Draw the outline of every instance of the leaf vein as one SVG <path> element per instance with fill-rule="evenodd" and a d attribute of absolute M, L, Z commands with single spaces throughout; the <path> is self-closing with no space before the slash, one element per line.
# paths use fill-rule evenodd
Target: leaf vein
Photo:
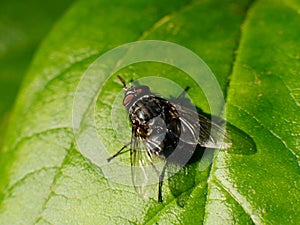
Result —
<path fill-rule="evenodd" d="M 35 137 L 52 132 L 63 130 L 67 131 L 65 132 L 70 132 L 71 134 L 72 130 L 68 127 L 51 127 L 53 128 L 48 128 L 50 129 L 40 131 L 27 136 L 22 136 L 24 137 L 19 138 L 13 146 L 12 149 L 16 150 L 17 148 L 18 150 L 18 146 L 27 141 Z"/>
<path fill-rule="evenodd" d="M 149 34 L 166 23 L 172 18 L 179 14 L 183 11 L 188 9 L 189 8 L 193 7 L 199 4 L 204 2 L 202 1 L 195 1 L 187 4 L 177 10 L 170 13 L 166 15 L 165 15 L 159 19 L 154 23 L 153 24 L 150 28 L 146 29 L 137 40 L 142 40 L 146 38 Z"/>
<path fill-rule="evenodd" d="M 44 204 L 42 206 L 39 214 L 41 215 L 37 217 L 34 223 L 35 225 L 42 217 L 42 213 L 45 211 L 47 204 L 50 200 L 52 196 L 55 192 L 54 191 L 54 186 L 59 178 L 60 178 L 62 172 L 61 171 L 61 170 L 66 163 L 68 159 L 68 157 L 70 153 L 70 151 L 68 151 L 65 157 L 62 161 L 61 165 L 58 167 L 57 172 L 53 178 L 50 187 L 50 191 L 48 195 L 45 199 Z"/>
<path fill-rule="evenodd" d="M 8 187 L 7 190 L 8 193 L 12 192 L 13 189 L 24 182 L 25 180 L 34 175 L 37 173 L 44 171 L 46 171 L 52 169 L 58 169 L 58 167 L 56 166 L 51 166 L 49 167 L 43 167 L 36 170 L 30 172 L 26 174 L 15 182 Z"/>
<path fill-rule="evenodd" d="M 226 86 L 224 92 L 224 99 L 226 100 L 230 88 L 230 84 L 231 78 L 233 75 L 234 68 L 236 64 L 238 56 L 237 52 L 238 53 L 241 46 L 242 34 L 242 28 L 245 24 L 247 21 L 247 17 L 248 19 L 249 12 L 253 6 L 255 2 L 255 0 L 251 0 L 245 8 L 245 12 L 243 20 L 240 27 L 240 31 L 239 36 L 237 39 L 236 45 L 235 48 L 232 53 L 232 62 L 230 66 L 229 73 L 227 79 Z"/>
<path fill-rule="evenodd" d="M 239 110 L 244 112 L 255 120 L 263 129 L 267 131 L 271 134 L 283 144 L 295 157 L 297 159 L 298 167 L 300 166 L 299 156 L 297 154 L 294 150 L 290 148 L 284 139 L 279 136 L 276 132 L 266 127 L 256 116 L 252 114 L 248 111 L 240 106 L 238 106 L 232 103 L 228 103 L 232 106 L 238 109 Z"/>
<path fill-rule="evenodd" d="M 247 212 L 247 210 L 236 197 L 230 190 L 231 189 L 226 188 L 226 187 L 223 183 L 216 179 L 215 180 L 215 181 L 225 192 L 229 194 L 234 201 L 241 207 L 246 215 L 248 215 L 251 220 L 253 224 L 257 224 L 253 219 L 250 212 Z M 263 223 L 258 223 L 261 224 Z"/>
<path fill-rule="evenodd" d="M 224 92 L 224 98 L 226 102 L 228 94 L 230 88 L 230 84 L 231 78 L 233 74 L 234 68 L 236 64 L 238 56 L 238 54 L 237 53 L 241 46 L 242 34 L 242 28 L 246 22 L 249 14 L 249 12 L 253 6 L 255 2 L 255 0 L 251 0 L 245 8 L 244 18 L 243 19 L 241 23 L 239 36 L 237 39 L 236 45 L 232 53 L 233 54 L 232 59 L 232 63 L 230 66 L 229 72 Z M 204 204 L 204 212 L 207 212 L 207 205 L 209 194 L 210 186 L 212 185 L 211 181 L 213 174 L 213 166 L 211 166 L 208 180 L 207 185 L 207 193 L 206 198 Z M 203 224 L 207 223 L 205 222 L 207 213 L 205 213 L 204 216 L 203 220 Z M 217 158 L 217 153 L 214 157 L 213 161 L 214 163 L 216 156 Z M 225 105 L 223 111 L 223 113 L 225 109 Z"/>

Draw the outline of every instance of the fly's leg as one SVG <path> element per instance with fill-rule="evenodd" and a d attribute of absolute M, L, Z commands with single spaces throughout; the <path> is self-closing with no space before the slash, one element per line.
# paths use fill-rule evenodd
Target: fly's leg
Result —
<path fill-rule="evenodd" d="M 178 99 L 182 98 L 185 94 L 190 88 L 189 86 L 186 86 L 179 96 L 176 98 Z"/>
<path fill-rule="evenodd" d="M 148 151 L 147 152 L 151 165 L 155 171 L 156 173 L 159 177 L 158 194 L 158 202 L 162 202 L 162 188 L 164 176 L 167 165 L 167 161 L 163 168 L 162 172 L 160 173 L 156 167 L 153 163 L 151 159 L 151 153 L 152 152 Z"/>
<path fill-rule="evenodd" d="M 128 149 L 124 151 L 124 149 L 128 147 L 131 143 L 130 141 L 129 143 L 128 143 L 125 145 L 117 152 L 112 156 L 107 159 L 108 163 L 109 162 L 114 158 L 117 156 L 126 152 L 129 151 Z"/>
<path fill-rule="evenodd" d="M 159 177 L 158 193 L 158 202 L 162 202 L 162 187 L 165 174 L 166 168 L 168 163 L 167 162 L 164 166 L 162 171 Z"/>

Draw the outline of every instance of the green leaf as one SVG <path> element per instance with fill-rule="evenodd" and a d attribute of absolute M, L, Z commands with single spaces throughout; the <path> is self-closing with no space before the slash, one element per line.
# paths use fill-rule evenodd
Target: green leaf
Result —
<path fill-rule="evenodd" d="M 8 122 L 8 118 L 22 80 L 24 74 L 25 74 L 29 64 L 36 49 L 41 40 L 47 33 L 53 24 L 53 23 L 62 13 L 72 0 L 62 1 L 64 2 L 29 0 L 25 2 L 15 0 L 10 1 L 0 1 L 0 28 L 1 32 L 0 39 L 0 68 L 1 73 L 0 80 L 0 94 L 1 98 L 0 103 L 0 147 L 2 145 L 4 132 Z"/>
<path fill-rule="evenodd" d="M 243 27 L 243 32 L 231 79 L 227 101 L 227 120 L 245 131 L 254 138 L 258 150 L 257 154 L 247 158 L 243 157 L 229 156 L 216 158 L 211 178 L 207 212 L 217 207 L 224 212 L 217 217 L 219 222 L 225 218 L 233 219 L 231 209 L 242 206 L 242 213 L 251 216 L 251 220 L 257 224 L 275 224 L 279 221 L 285 224 L 297 224 L 300 218 L 299 163 L 300 147 L 299 138 L 300 132 L 299 103 L 299 80 L 300 52 L 299 29 L 293 29 L 300 24 L 299 10 L 300 6 L 297 2 L 288 1 L 284 4 L 275 1 L 268 5 L 272 1 L 258 1 L 250 10 Z M 216 216 L 209 213 L 207 217 L 208 222 L 216 222 Z M 215 196 L 222 196 L 223 201 L 218 200 Z M 229 206 L 226 201 L 232 202 Z M 222 192 L 227 192 L 225 196 Z"/>
<path fill-rule="evenodd" d="M 18 98 L 1 157 L 0 171 L 0 224 L 177 224 L 277 224 L 295 224 L 300 220 L 299 161 L 299 78 L 299 44 L 300 5 L 295 1 L 289 0 L 285 2 L 264 0 L 258 1 L 174 1 L 110 1 L 83 0 L 78 2 L 64 16 L 45 40 L 36 55 Z M 106 51 L 125 43 L 145 39 L 154 39 L 170 41 L 185 46 L 199 55 L 213 71 L 226 97 L 226 119 L 253 139 L 257 148 L 257 154 L 236 155 L 221 151 L 215 154 L 213 163 L 209 168 L 201 169 L 202 159 L 189 164 L 170 179 L 164 182 L 163 189 L 164 203 L 159 203 L 154 199 L 144 199 L 139 197 L 132 186 L 121 184 L 106 176 L 103 169 L 92 162 L 96 159 L 83 157 L 78 148 L 73 134 L 72 119 L 73 101 L 77 86 L 83 74 L 94 61 Z M 124 115 L 111 117 L 115 105 L 122 107 L 121 102 L 115 102 L 122 91 L 122 87 L 116 76 L 111 76 L 101 87 L 95 110 L 95 126 L 99 136 L 111 155 L 130 140 L 130 131 Z M 183 86 L 191 86 L 189 94 L 194 103 L 210 114 L 209 106 L 200 89 L 186 74 L 168 65 L 149 62 L 134 64 L 118 72 L 127 80 L 150 76 L 165 77 Z M 129 155 L 125 153 L 116 160 L 128 163 Z M 113 130 L 114 124 L 121 130 Z"/>

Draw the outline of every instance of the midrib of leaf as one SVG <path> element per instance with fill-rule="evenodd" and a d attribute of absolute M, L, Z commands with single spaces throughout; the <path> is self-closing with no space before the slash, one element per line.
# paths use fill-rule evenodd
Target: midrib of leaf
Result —
<path fill-rule="evenodd" d="M 251 0 L 253 1 L 249 2 L 248 6 L 245 7 L 245 12 L 243 20 L 240 27 L 240 34 L 238 39 L 237 40 L 235 48 L 233 52 L 232 51 L 232 56 L 233 60 L 231 65 L 230 67 L 230 71 L 228 75 L 227 81 L 224 93 L 224 98 L 226 103 L 227 102 L 227 98 L 228 92 L 230 88 L 230 84 L 231 78 L 233 74 L 234 68 L 236 64 L 236 60 L 238 57 L 239 50 L 240 48 L 241 40 L 243 37 L 243 32 L 242 30 L 244 25 L 247 20 L 247 19 L 249 12 L 253 6 L 255 4 L 256 0 Z M 225 106 L 224 105 L 223 112 L 225 108 Z"/>
<path fill-rule="evenodd" d="M 222 188 L 222 190 L 228 194 L 229 194 L 230 197 L 242 208 L 244 213 L 246 214 L 253 224 L 255 224 L 255 223 L 251 216 L 251 213 L 246 211 L 246 210 L 242 205 L 241 203 L 230 190 L 231 189 L 226 188 L 219 180 L 215 179 L 215 181 L 217 184 L 218 185 Z"/>
<path fill-rule="evenodd" d="M 268 124 L 263 122 L 263 120 L 261 120 L 253 113 L 243 107 L 239 106 L 235 103 L 229 102 L 229 107 L 235 108 L 238 110 L 232 110 L 237 112 L 239 111 L 244 113 L 242 114 L 249 116 L 249 119 L 253 120 L 253 122 L 259 125 L 258 129 L 262 128 L 265 132 L 270 134 L 270 136 L 272 136 L 282 144 L 287 150 L 291 153 L 292 161 L 294 162 L 293 156 L 297 159 L 298 167 L 299 169 L 299 158 L 296 151 L 297 147 L 294 151 L 293 148 L 289 147 L 289 142 L 284 140 L 284 136 L 281 135 L 270 127 L 268 127 Z M 239 194 L 237 193 L 232 193 L 231 196 L 242 208 L 247 215 L 249 215 L 250 219 L 251 219 L 252 223 L 257 224 L 269 222 L 266 220 L 264 221 L 265 218 L 261 215 L 255 215 L 254 211 L 255 212 L 259 207 L 257 207 L 253 209 L 251 205 L 245 199 L 245 202 L 240 200 L 238 202 Z M 291 89 L 284 80 L 283 78 L 277 75 L 272 74 L 273 77 L 277 77 L 282 83 L 282 87 L 283 86 L 289 91 L 289 95 L 291 95 L 291 99 L 295 104 L 295 105 L 299 106 L 298 101 L 292 96 L 292 92 Z M 299 10 L 297 10 L 296 4 L 292 4 L 291 1 L 285 1 L 284 3 L 282 2 L 276 2 L 278 8 L 279 6 L 280 8 L 280 4 L 283 4 L 283 6 L 289 6 L 286 8 L 292 9 L 292 11 L 294 11 L 298 14 L 299 14 Z M 220 183 L 225 190 L 228 189 L 227 193 L 231 194 L 230 193 L 230 191 L 222 181 L 215 176 L 213 181 Z M 233 64 L 233 68 L 232 71 L 231 76 L 234 74 L 235 70 L 238 66 L 241 66 L 241 61 L 239 65 L 237 63 L 238 60 L 235 60 Z M 290 195 L 290 190 L 286 193 L 287 195 L 287 199 L 295 193 L 295 189 L 298 190 L 297 187 L 292 187 L 295 188 L 290 196 L 289 193 Z M 249 30 L 246 30 L 246 32 L 242 32 L 241 39 L 240 37 L 240 42 L 248 38 L 243 39 L 243 36 L 246 36 L 246 34 L 243 34 L 249 32 Z M 295 221 L 294 217 L 289 214 L 286 216 L 290 219 L 289 222 Z M 255 12 L 252 6 L 248 15 L 251 14 L 251 16 L 253 16 L 252 11 Z M 227 88 L 227 92 L 231 91 L 230 90 L 230 82 Z M 252 42 L 253 40 L 253 36 L 252 38 L 249 34 L 249 38 Z M 278 207 L 279 209 L 280 210 L 282 205 L 278 206 L 279 205 L 273 205 Z M 258 2 L 257 0 L 254 5 L 258 7 Z M 295 209 L 292 204 L 289 206 L 293 209 Z M 258 72 L 262 72 L 259 67 L 257 71 Z M 255 76 L 256 71 L 253 68 L 254 74 L 253 76 Z M 282 206 L 283 210 L 287 210 L 287 208 L 283 208 L 286 206 Z M 211 172 L 211 178 L 213 175 L 213 169 Z M 270 212 L 273 206 L 272 205 L 270 205 Z M 247 17 L 244 22 L 243 27 L 246 21 L 247 23 Z M 269 3 L 270 2 L 266 1 L 265 5 Z M 258 201 L 262 200 L 266 200 L 262 198 L 263 199 L 258 199 Z M 238 56 L 237 54 L 236 59 L 238 59 L 239 55 Z M 282 165 L 283 169 L 286 166 Z M 295 199 L 296 202 L 300 200 L 296 199 Z M 293 211 L 297 214 L 298 211 Z M 296 179 L 294 183 L 296 186 Z M 253 30 L 253 23 L 252 26 L 250 29 L 252 28 Z M 243 44 L 245 48 L 245 43 L 243 43 Z M 261 213 L 265 214 L 265 211 Z M 260 7 L 263 5 L 261 3 Z M 256 19 L 257 19 L 257 17 L 253 17 Z M 246 48 L 246 50 L 248 50 L 249 51 L 250 50 Z M 247 207 L 247 203 L 248 205 L 250 207 Z M 293 121 L 288 121 L 291 122 L 295 122 Z M 217 159 L 215 158 L 214 162 Z M 253 22 L 253 18 L 252 18 L 252 22 Z M 282 115 L 283 117 L 286 115 Z M 243 57 L 243 53 L 242 56 L 240 57 Z M 260 18 L 259 15 L 258 18 Z M 287 79 L 289 79 L 288 76 Z M 276 114 L 275 119 L 277 115 Z M 244 56 L 245 58 L 245 53 Z M 271 70 L 273 69 L 272 67 Z M 270 97 L 272 96 L 267 96 Z M 266 168 L 261 168 L 264 169 Z"/>
<path fill-rule="evenodd" d="M 242 22 L 240 28 L 239 38 L 237 40 L 235 49 L 233 51 L 233 59 L 232 63 L 230 67 L 230 71 L 228 75 L 227 81 L 224 93 L 225 104 L 227 104 L 227 97 L 228 93 L 230 90 L 230 83 L 234 70 L 234 68 L 236 65 L 237 60 L 239 51 L 241 45 L 241 41 L 243 37 L 243 27 L 247 20 L 249 13 L 255 4 L 256 0 L 252 0 L 245 9 L 244 17 Z M 204 217 L 203 224 L 206 224 L 207 207 L 207 203 L 211 187 L 212 183 L 212 178 L 214 170 L 214 162 L 216 161 L 216 157 L 218 157 L 218 154 L 215 154 L 210 170 L 208 179 L 207 184 L 207 191 L 206 200 L 204 206 L 205 215 Z M 223 188 L 223 190 L 227 192 L 241 207 L 248 216 L 252 219 L 250 215 L 247 211 L 233 196 L 228 190 L 221 185 Z M 224 105 L 222 112 L 223 113 L 225 109 L 226 106 Z M 218 182 L 218 183 L 222 184 L 219 182 Z"/>

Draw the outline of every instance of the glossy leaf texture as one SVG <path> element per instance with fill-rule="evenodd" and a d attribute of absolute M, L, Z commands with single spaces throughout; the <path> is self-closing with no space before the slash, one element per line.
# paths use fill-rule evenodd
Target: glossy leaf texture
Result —
<path fill-rule="evenodd" d="M 201 1 L 136 1 L 109 1 L 83 0 L 75 3 L 57 24 L 40 46 L 18 97 L 1 156 L 0 173 L 0 224 L 216 224 L 296 224 L 300 221 L 299 136 L 300 132 L 299 107 L 300 29 L 300 4 L 294 0 L 280 1 L 261 0 L 253 1 Z M 165 40 L 187 47 L 200 56 L 213 71 L 226 98 L 226 120 L 252 138 L 258 151 L 254 154 L 231 154 L 225 151 L 216 152 L 212 164 L 203 170 L 201 160 L 195 160 L 163 184 L 164 203 L 159 203 L 154 199 L 144 199 L 139 197 L 132 186 L 123 185 L 105 176 L 104 172 L 89 159 L 83 156 L 77 147 L 73 132 L 72 121 L 73 100 L 81 77 L 94 60 L 109 50 L 122 44 L 134 41 L 148 39 Z M 127 119 L 112 116 L 115 98 L 122 92 L 122 86 L 115 76 L 108 79 L 101 88 L 95 108 L 95 128 L 111 155 L 130 140 L 130 132 Z M 206 113 L 210 113 L 207 103 L 199 87 L 181 71 L 167 65 L 148 62 L 133 65 L 119 71 L 127 81 L 149 76 L 155 76 L 167 78 L 181 85 L 191 87 L 188 93 L 194 103 Z M 128 164 L 129 154 L 124 153 L 120 158 Z M 123 128 L 116 131 L 111 124 Z"/>

